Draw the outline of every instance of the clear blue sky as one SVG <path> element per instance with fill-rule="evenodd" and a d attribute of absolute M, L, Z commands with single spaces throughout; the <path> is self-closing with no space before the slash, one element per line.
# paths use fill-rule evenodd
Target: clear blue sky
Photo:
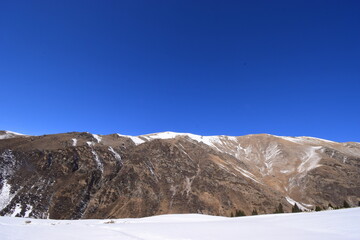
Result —
<path fill-rule="evenodd" d="M 53 0 L 35 1 L 0 0 L 0 128 L 34 135 L 74 131 L 87 131 L 100 134 L 118 133 L 136 135 L 164 131 L 189 132 L 202 135 L 240 135 L 260 133 L 293 136 L 312 136 L 338 141 L 360 141 L 360 1 L 208 1 L 146 1 L 131 0 L 127 1 L 57 1 Z"/>

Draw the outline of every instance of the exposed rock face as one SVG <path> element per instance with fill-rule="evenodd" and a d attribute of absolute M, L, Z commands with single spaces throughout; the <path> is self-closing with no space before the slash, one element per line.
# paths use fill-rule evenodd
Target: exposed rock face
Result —
<path fill-rule="evenodd" d="M 191 134 L 183 134 L 167 132 L 136 137 L 115 134 L 102 136 L 88 133 L 72 133 L 38 136 L 26 136 L 0 131 L 0 215 L 27 216 L 38 218 L 74 219 L 85 218 L 108 218 L 139 217 L 170 213 L 201 213 L 228 216 L 237 209 L 241 209 L 249 215 L 254 208 L 260 213 L 273 213 L 280 202 L 288 212 L 295 201 L 303 209 L 313 209 L 315 205 L 324 206 L 341 206 L 344 200 L 355 206 L 360 201 L 360 143 L 339 143 L 308 137 L 281 137 L 263 134 L 237 137 L 219 136 L 204 137 Z"/>

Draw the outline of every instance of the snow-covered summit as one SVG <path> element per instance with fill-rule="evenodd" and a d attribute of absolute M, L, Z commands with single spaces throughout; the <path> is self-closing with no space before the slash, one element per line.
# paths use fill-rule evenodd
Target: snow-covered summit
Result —
<path fill-rule="evenodd" d="M 238 136 L 218 135 L 214 135 L 206 136 L 189 133 L 183 133 L 168 131 L 164 131 L 166 132 L 162 132 L 140 135 L 136 136 L 124 135 L 118 134 L 119 136 L 132 138 L 136 144 L 139 144 L 148 141 L 156 139 L 173 139 L 179 137 L 187 137 L 193 140 L 204 143 L 208 145 L 213 145 L 213 143 L 220 143 L 225 140 L 237 141 Z M 291 142 L 298 143 L 324 143 L 322 142 L 331 143 L 336 143 L 336 142 L 324 139 L 314 137 L 304 136 L 280 136 L 268 134 L 251 134 L 246 136 L 265 135 L 280 138 Z"/>
<path fill-rule="evenodd" d="M 14 138 L 20 136 L 26 136 L 26 135 L 19 133 L 10 131 L 2 130 L 4 131 L 0 131 L 0 139 L 5 139 Z"/>
<path fill-rule="evenodd" d="M 131 138 L 132 141 L 137 145 L 150 141 L 157 139 L 174 139 L 180 137 L 186 138 L 196 142 L 205 144 L 217 150 L 219 150 L 219 146 L 223 145 L 227 145 L 230 143 L 228 142 L 237 143 L 238 142 L 237 137 L 233 136 L 219 135 L 209 136 L 205 136 L 188 133 L 180 133 L 168 131 L 164 132 L 162 132 L 143 135 L 136 136 L 122 135 L 118 134 L 119 136 Z"/>

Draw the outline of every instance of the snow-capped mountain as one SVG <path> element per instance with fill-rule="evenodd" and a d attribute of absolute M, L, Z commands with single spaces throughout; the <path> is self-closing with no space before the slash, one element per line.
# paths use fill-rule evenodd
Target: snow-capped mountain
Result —
<path fill-rule="evenodd" d="M 255 209 L 260 213 L 273 213 L 280 202 L 284 207 L 285 211 L 289 211 L 295 203 L 303 210 L 310 210 L 316 207 L 341 206 L 345 200 L 352 206 L 357 206 L 360 200 L 360 143 L 339 143 L 311 137 L 285 137 L 263 134 L 240 136 L 202 136 L 186 133 L 165 132 L 138 136 L 130 136 L 117 134 L 103 135 L 76 132 L 41 136 L 13 135 L 4 130 L 0 135 L 0 215 L 17 216 L 29 216 L 39 218 L 58 218 L 62 219 L 139 217 L 170 213 L 201 213 L 228 216 L 241 208 L 248 215 Z"/>
<path fill-rule="evenodd" d="M 3 139 L 16 138 L 14 137 L 26 136 L 26 135 L 10 131 L 0 131 L 0 140 Z"/>

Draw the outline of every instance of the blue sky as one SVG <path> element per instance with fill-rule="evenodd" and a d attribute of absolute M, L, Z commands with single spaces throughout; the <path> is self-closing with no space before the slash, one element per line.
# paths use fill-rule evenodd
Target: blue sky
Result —
<path fill-rule="evenodd" d="M 75 131 L 87 131 L 100 134 L 120 133 L 134 135 L 165 131 L 188 132 L 203 135 L 240 135 L 260 133 L 293 136 L 312 136 L 338 141 L 360 141 L 360 1 L 354 1 L 109 1 L 32 1 L 2 0 L 0 4 L 0 128 L 34 135 Z"/>

